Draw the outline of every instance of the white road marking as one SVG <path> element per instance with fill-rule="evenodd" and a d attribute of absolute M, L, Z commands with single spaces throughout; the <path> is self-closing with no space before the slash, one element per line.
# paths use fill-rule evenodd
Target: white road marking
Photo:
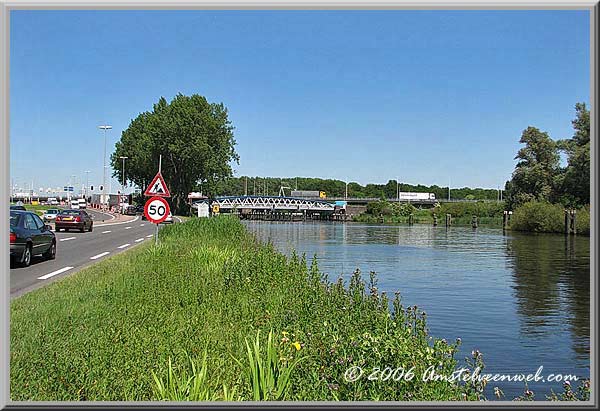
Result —
<path fill-rule="evenodd" d="M 126 229 L 130 229 L 133 227 L 129 226 L 127 227 L 124 228 Z"/>
<path fill-rule="evenodd" d="M 140 224 L 140 226 L 144 226 L 146 224 Z"/>
<path fill-rule="evenodd" d="M 155 236 L 153 235 L 155 234 L 150 234 L 145 237 L 149 238 Z"/>
<path fill-rule="evenodd" d="M 78 237 L 69 237 L 61 239 L 58 241 L 66 241 L 75 239 Z"/>
<path fill-rule="evenodd" d="M 135 242 L 139 242 L 144 240 L 144 238 L 138 238 L 140 239 L 136 239 Z"/>
<path fill-rule="evenodd" d="M 108 252 L 104 252 L 102 253 L 101 253 L 90 258 L 92 260 L 94 260 L 102 257 L 110 253 Z"/>
<path fill-rule="evenodd" d="M 74 268 L 72 267 L 68 266 L 70 267 L 65 267 L 61 269 L 57 270 L 47 274 L 37 278 L 40 280 L 44 280 L 72 269 Z"/>
<path fill-rule="evenodd" d="M 117 248 L 121 249 L 125 248 L 131 245 L 130 244 L 130 243 L 129 243 L 122 245 Z"/>
<path fill-rule="evenodd" d="M 105 231 L 103 231 L 102 234 L 109 233 L 111 233 L 111 231 L 109 230 Z"/>

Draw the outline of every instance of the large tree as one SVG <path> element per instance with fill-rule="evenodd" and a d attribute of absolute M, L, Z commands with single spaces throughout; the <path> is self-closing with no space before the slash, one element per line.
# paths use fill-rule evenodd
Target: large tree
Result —
<path fill-rule="evenodd" d="M 119 157 L 124 156 L 128 157 L 125 167 L 126 179 L 143 188 L 148 184 L 158 170 L 159 155 L 162 155 L 162 172 L 172 196 L 172 204 L 175 210 L 181 212 L 186 210 L 187 194 L 200 184 L 209 192 L 219 180 L 232 175 L 231 162 L 239 162 L 239 157 L 234 150 L 235 142 L 232 125 L 228 118 L 228 113 L 223 104 L 209 103 L 205 97 L 196 94 L 189 96 L 178 94 L 169 104 L 163 96 L 154 106 L 152 111 L 142 113 L 136 117 L 122 134 L 121 138 L 111 156 L 111 163 L 115 176 L 120 178 L 122 171 L 122 163 Z"/>
<path fill-rule="evenodd" d="M 558 148 L 558 144 L 550 138 L 548 134 L 534 127 L 529 127 L 523 131 L 520 142 L 526 145 L 520 149 L 515 157 L 518 161 L 510 182 L 507 186 L 508 201 L 510 208 L 531 200 L 546 201 L 555 201 L 557 181 L 560 172 L 560 160 Z"/>
<path fill-rule="evenodd" d="M 575 132 L 571 139 L 561 140 L 560 143 L 561 148 L 567 153 L 568 159 L 568 165 L 566 169 L 562 183 L 563 189 L 563 202 L 572 205 L 584 205 L 590 203 L 590 114 L 584 102 L 575 104 L 576 113 L 576 117 L 572 122 Z"/>

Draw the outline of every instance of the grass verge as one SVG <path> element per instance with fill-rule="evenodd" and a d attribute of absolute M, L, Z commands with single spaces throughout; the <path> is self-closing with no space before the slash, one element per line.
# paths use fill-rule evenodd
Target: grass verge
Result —
<path fill-rule="evenodd" d="M 426 331 L 426 316 L 415 307 L 403 307 L 397 294 L 392 303 L 392 312 L 386 296 L 377 292 L 377 280 L 373 273 L 365 284 L 357 271 L 348 284 L 328 281 L 314 265 L 308 268 L 303 258 L 283 256 L 270 245 L 260 245 L 235 218 L 195 219 L 161 229 L 159 246 L 148 243 L 11 301 L 10 364 L 10 388 L 12 401 L 141 400 L 473 400 L 481 399 L 482 384 L 442 381 L 423 382 L 421 376 L 431 366 L 439 375 L 450 375 L 457 365 L 454 356 L 458 344 L 431 338 Z M 385 367 L 403 367 L 402 372 L 389 373 L 387 381 L 369 381 L 366 376 L 381 366 L 380 378 L 385 376 Z M 359 367 L 366 373 L 356 381 L 349 381 L 346 373 L 350 367 Z"/>

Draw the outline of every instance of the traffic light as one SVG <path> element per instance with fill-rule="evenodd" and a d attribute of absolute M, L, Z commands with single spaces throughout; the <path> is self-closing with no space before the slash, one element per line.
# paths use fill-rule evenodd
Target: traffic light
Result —
<path fill-rule="evenodd" d="M 94 190 L 94 186 L 92 186 L 94 185 L 90 186 L 90 190 L 93 191 Z"/>
<path fill-rule="evenodd" d="M 100 191 L 103 191 L 103 187 L 102 184 L 99 188 Z"/>

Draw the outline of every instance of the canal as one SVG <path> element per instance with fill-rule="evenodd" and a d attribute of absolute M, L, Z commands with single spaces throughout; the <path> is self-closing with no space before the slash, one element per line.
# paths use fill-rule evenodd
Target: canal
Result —
<path fill-rule="evenodd" d="M 357 267 L 367 281 L 370 270 L 377 272 L 379 289 L 391 295 L 399 290 L 404 305 L 417 305 L 427 313 L 429 330 L 433 336 L 449 340 L 462 339 L 462 347 L 457 359 L 463 359 L 474 350 L 482 351 L 485 364 L 485 372 L 507 374 L 534 373 L 543 365 L 542 375 L 570 374 L 589 379 L 590 323 L 590 237 L 503 232 L 499 229 L 456 227 L 433 227 L 425 225 L 393 226 L 318 222 L 292 223 L 245 221 L 245 225 L 263 242 L 270 241 L 281 251 L 289 255 L 294 248 L 300 254 L 305 253 L 309 262 L 316 256 L 320 270 L 328 274 L 329 280 L 336 280 L 341 274 L 346 280 Z M 493 400 L 493 386 L 501 387 L 507 401 L 523 393 L 524 383 L 499 382 L 488 385 L 486 396 Z M 529 382 L 536 400 L 543 400 L 551 391 L 562 392 L 562 383 Z"/>

